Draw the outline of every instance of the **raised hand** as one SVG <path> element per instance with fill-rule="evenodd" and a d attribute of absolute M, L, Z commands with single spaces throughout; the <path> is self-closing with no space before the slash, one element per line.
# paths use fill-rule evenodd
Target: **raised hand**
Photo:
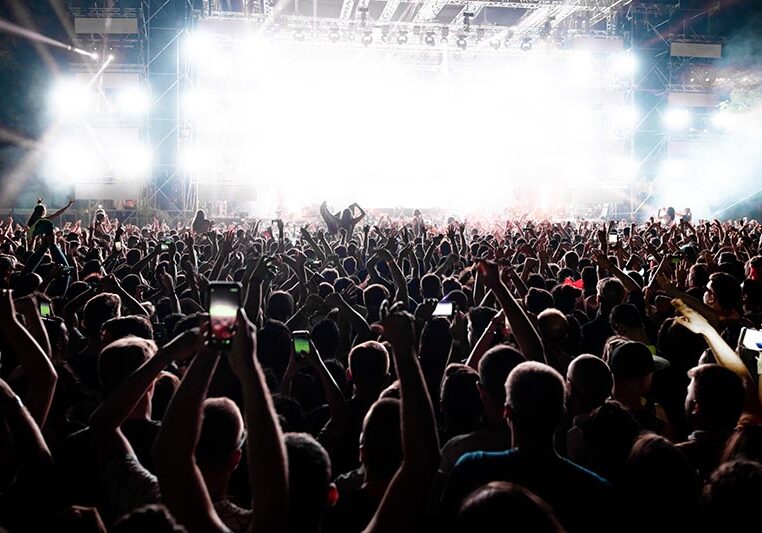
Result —
<path fill-rule="evenodd" d="M 500 273 L 498 265 L 492 261 L 480 260 L 477 264 L 478 271 L 482 275 L 485 286 L 492 290 L 501 284 L 500 277 Z"/>
<path fill-rule="evenodd" d="M 236 376 L 242 383 L 250 379 L 254 372 L 255 364 L 254 360 L 256 356 L 256 327 L 249 320 L 244 310 L 239 308 L 237 313 L 236 326 L 236 332 L 230 349 L 228 353 L 228 359 L 231 369 Z"/>
<path fill-rule="evenodd" d="M 713 329 L 707 320 L 699 313 L 685 304 L 681 299 L 677 298 L 672 300 L 672 304 L 680 315 L 675 318 L 676 322 L 690 330 L 692 332 L 698 334 L 703 334 Z"/>

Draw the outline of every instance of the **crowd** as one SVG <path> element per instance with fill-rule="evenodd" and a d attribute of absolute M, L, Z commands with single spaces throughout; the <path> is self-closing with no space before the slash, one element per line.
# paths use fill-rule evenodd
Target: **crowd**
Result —
<path fill-rule="evenodd" d="M 675 209 L 647 222 L 514 220 L 473 223 L 452 219 L 441 225 L 422 217 L 375 219 L 356 205 L 333 214 L 324 203 L 312 224 L 301 226 L 279 220 L 220 226 L 202 213 L 172 228 L 158 221 L 143 227 L 114 220 L 100 209 L 89 223 L 59 223 L 64 209 L 49 215 L 41 201 L 25 225 L 5 219 L 0 227 L 0 526 L 8 531 L 142 532 L 187 531 L 277 532 L 512 531 L 532 532 L 739 531 L 754 529 L 756 503 L 762 500 L 762 345 L 758 330 L 762 324 L 762 227 L 757 221 L 705 221 L 675 218 Z M 210 343 L 209 287 L 213 281 L 238 281 L 242 296 L 231 344 Z M 308 343 L 295 350 L 295 332 Z"/>

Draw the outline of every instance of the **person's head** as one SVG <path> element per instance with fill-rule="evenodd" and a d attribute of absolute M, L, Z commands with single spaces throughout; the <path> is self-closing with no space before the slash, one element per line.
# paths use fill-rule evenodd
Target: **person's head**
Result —
<path fill-rule="evenodd" d="M 367 413 L 363 422 L 363 427 L 360 439 L 360 458 L 368 478 L 389 481 L 401 465 L 402 457 L 400 415 L 400 400 L 385 398 L 375 402 Z"/>
<path fill-rule="evenodd" d="M 540 498 L 528 490 L 518 485 L 506 482 L 493 481 L 475 490 L 463 502 L 458 512 L 455 531 L 465 533 L 477 532 L 482 533 L 517 531 L 539 533 L 561 533 L 565 532 L 551 508 Z"/>
<path fill-rule="evenodd" d="M 553 306 L 565 314 L 571 314 L 575 309 L 578 298 L 582 295 L 582 291 L 578 288 L 572 285 L 564 284 L 559 284 L 554 287 L 551 292 L 553 299 Z"/>
<path fill-rule="evenodd" d="M 577 253 L 573 250 L 565 253 L 562 259 L 564 266 L 574 271 L 576 271 L 578 267 L 579 263 L 579 257 Z"/>
<path fill-rule="evenodd" d="M 383 344 L 375 341 L 367 341 L 353 347 L 349 354 L 349 378 L 352 382 L 357 393 L 377 396 L 384 387 L 389 369 L 389 355 Z"/>
<path fill-rule="evenodd" d="M 740 312 L 742 309 L 742 293 L 740 284 L 737 279 L 729 274 L 722 272 L 716 272 L 710 276 L 704 295 L 704 303 L 712 308 L 716 311 L 722 314 L 727 314 L 735 312 Z"/>
<path fill-rule="evenodd" d="M 626 341 L 613 350 L 608 363 L 614 378 L 614 397 L 621 400 L 623 394 L 638 392 L 642 396 L 646 395 L 650 390 L 653 374 L 656 369 L 653 355 L 644 343 L 632 341 Z"/>
<path fill-rule="evenodd" d="M 380 284 L 372 284 L 364 289 L 363 294 L 363 301 L 368 313 L 368 319 L 371 321 L 376 321 L 379 317 L 379 310 L 384 300 L 388 300 L 390 296 L 389 290 L 384 286 Z"/>
<path fill-rule="evenodd" d="M 752 531 L 754 527 L 755 515 L 754 511 L 762 498 L 762 464 L 750 461 L 740 460 L 721 464 L 711 476 L 709 481 L 704 487 L 702 498 L 702 520 L 705 532 L 724 531 Z"/>
<path fill-rule="evenodd" d="M 164 505 L 158 504 L 152 504 L 136 508 L 120 518 L 108 529 L 113 533 L 184 533 L 187 531 L 185 527 L 177 522 Z"/>
<path fill-rule="evenodd" d="M 220 397 L 218 398 L 207 398 L 203 405 L 203 419 L 201 431 L 195 452 L 196 460 L 202 472 L 206 475 L 213 472 L 217 475 L 222 474 L 226 480 L 240 462 L 245 435 L 242 416 L 239 409 L 233 401 L 228 398 Z"/>
<path fill-rule="evenodd" d="M 480 392 L 486 415 L 493 423 L 498 419 L 502 419 L 505 402 L 505 382 L 512 370 L 525 361 L 524 356 L 518 351 L 506 345 L 498 345 L 489 349 L 480 360 L 478 366 Z"/>
<path fill-rule="evenodd" d="M 97 369 L 100 386 L 104 397 L 108 397 L 123 381 L 148 360 L 156 354 L 157 346 L 153 341 L 130 336 L 115 341 L 104 347 L 99 354 Z M 152 389 L 152 385 L 132 412 L 138 415 L 145 413 L 150 414 Z"/>
<path fill-rule="evenodd" d="M 317 323 L 311 328 L 310 337 L 321 356 L 325 360 L 334 358 L 337 352 L 341 341 L 339 328 L 335 321 L 327 318 L 325 318 Z"/>
<path fill-rule="evenodd" d="M 335 489 L 331 484 L 332 475 L 330 458 L 324 448 L 311 436 L 305 433 L 285 433 L 284 438 L 287 452 L 290 501 L 291 530 L 308 532 L 319 530 L 325 512 L 335 501 Z"/>
<path fill-rule="evenodd" d="M 618 335 L 624 336 L 630 338 L 634 338 L 643 333 L 643 320 L 637 308 L 631 304 L 621 304 L 614 307 L 611 312 L 609 317 L 609 321 L 613 331 Z"/>
<path fill-rule="evenodd" d="M 599 280 L 596 287 L 597 293 L 598 303 L 602 311 L 608 312 L 616 306 L 622 303 L 624 300 L 626 293 L 624 286 L 617 278 L 610 277 Z"/>
<path fill-rule="evenodd" d="M 288 292 L 282 291 L 274 291 L 268 299 L 267 308 L 267 317 L 284 323 L 288 321 L 294 313 L 294 304 L 293 297 Z"/>
<path fill-rule="evenodd" d="M 754 424 L 738 427 L 728 439 L 720 463 L 735 460 L 747 460 L 762 463 L 762 425 Z"/>
<path fill-rule="evenodd" d="M 481 421 L 483 410 L 479 387 L 479 374 L 471 368 L 461 364 L 449 364 L 445 370 L 440 389 L 440 404 L 448 436 L 451 437 L 457 434 L 466 433 L 474 430 Z"/>
<path fill-rule="evenodd" d="M 688 288 L 702 288 L 706 286 L 709 281 L 710 274 L 707 265 L 703 263 L 696 263 L 690 267 L 687 280 L 687 284 Z"/>
<path fill-rule="evenodd" d="M 94 340 L 99 338 L 103 324 L 109 320 L 120 316 L 121 303 L 121 299 L 119 295 L 111 293 L 101 293 L 89 299 L 84 306 L 82 312 L 82 324 L 84 332 L 89 339 Z"/>
<path fill-rule="evenodd" d="M 583 288 L 584 296 L 586 297 L 595 295 L 597 292 L 598 277 L 597 268 L 593 266 L 586 266 L 582 268 L 581 277 L 583 283 Z"/>
<path fill-rule="evenodd" d="M 590 411 L 602 405 L 611 396 L 613 385 L 613 378 L 609 367 L 601 358 L 588 354 L 582 354 L 573 360 L 568 367 L 566 378 L 567 406 L 573 415 Z"/>
<path fill-rule="evenodd" d="M 569 325 L 566 316 L 557 309 L 550 308 L 541 312 L 538 317 L 538 326 L 540 334 L 543 340 L 550 345 L 554 346 L 558 346 L 564 343 L 569 332 Z"/>
<path fill-rule="evenodd" d="M 149 320 L 145 316 L 130 315 L 128 316 L 113 318 L 105 322 L 101 328 L 101 335 L 103 344 L 105 345 L 122 338 L 129 336 L 133 336 L 144 339 L 153 340 L 153 328 Z"/>
<path fill-rule="evenodd" d="M 553 307 L 553 298 L 551 294 L 543 288 L 537 288 L 533 287 L 528 290 L 525 300 L 527 310 L 535 315 L 539 314 L 545 310 Z"/>
<path fill-rule="evenodd" d="M 495 309 L 489 307 L 479 306 L 471 309 L 468 314 L 468 340 L 470 345 L 474 346 L 494 317 L 496 313 Z"/>
<path fill-rule="evenodd" d="M 441 300 L 443 296 L 443 291 L 441 279 L 438 275 L 432 273 L 428 273 L 421 278 L 421 296 L 425 299 L 433 298 L 434 299 Z"/>
<path fill-rule="evenodd" d="M 564 413 L 564 403 L 565 389 L 563 379 L 559 373 L 547 365 L 532 361 L 521 363 L 512 370 L 505 383 L 506 398 L 505 409 L 505 416 L 513 432 L 514 444 L 517 444 L 516 435 L 537 443 L 552 445 L 553 435 L 561 421 Z"/>
<path fill-rule="evenodd" d="M 640 436 L 633 445 L 621 483 L 625 496 L 622 500 L 634 510 L 632 517 L 640 526 L 633 530 L 642 530 L 657 522 L 667 531 L 681 530 L 695 516 L 699 493 L 699 486 L 696 471 L 687 458 L 679 449 L 665 438 L 652 433 L 647 433 Z"/>
<path fill-rule="evenodd" d="M 257 335 L 258 357 L 263 366 L 273 371 L 278 378 L 282 377 L 286 369 L 290 357 L 291 347 L 291 335 L 289 329 L 284 323 L 273 320 L 266 320 L 261 328 L 257 329 Z"/>
<path fill-rule="evenodd" d="M 730 431 L 734 429 L 742 412 L 745 398 L 745 391 L 742 381 L 733 371 L 716 364 L 699 365 L 689 371 L 690 382 L 685 404 L 685 410 L 694 428 L 701 430 L 719 430 Z"/>

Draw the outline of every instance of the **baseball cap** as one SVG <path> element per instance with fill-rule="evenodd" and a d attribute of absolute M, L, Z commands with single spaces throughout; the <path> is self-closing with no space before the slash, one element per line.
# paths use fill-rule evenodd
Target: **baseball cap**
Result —
<path fill-rule="evenodd" d="M 648 347 L 640 342 L 630 341 L 622 344 L 613 351 L 610 358 L 609 363 L 612 373 L 615 377 L 626 378 L 640 378 L 669 366 L 669 362 L 663 358 L 652 354 Z"/>

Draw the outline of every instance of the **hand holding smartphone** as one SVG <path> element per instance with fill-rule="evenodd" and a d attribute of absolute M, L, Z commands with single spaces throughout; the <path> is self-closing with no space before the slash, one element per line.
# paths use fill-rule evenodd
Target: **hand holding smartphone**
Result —
<path fill-rule="evenodd" d="M 454 309 L 453 308 L 453 304 L 450 302 L 438 302 L 432 314 L 433 317 L 441 316 L 448 317 L 452 317 Z"/>
<path fill-rule="evenodd" d="M 310 335 L 309 331 L 303 330 L 299 331 L 294 331 L 292 335 L 293 336 L 294 354 L 296 361 L 300 362 L 305 360 L 306 356 L 311 353 Z"/>
<path fill-rule="evenodd" d="M 240 283 L 234 282 L 210 282 L 208 289 L 208 297 L 210 324 L 208 341 L 210 345 L 220 347 L 227 347 L 231 344 L 235 334 L 237 312 L 241 305 L 242 288 Z"/>

